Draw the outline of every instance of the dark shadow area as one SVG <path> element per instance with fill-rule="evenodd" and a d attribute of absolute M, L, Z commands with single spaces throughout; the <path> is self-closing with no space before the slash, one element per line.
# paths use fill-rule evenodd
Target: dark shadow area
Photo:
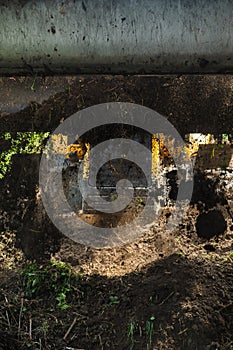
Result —
<path fill-rule="evenodd" d="M 220 210 L 210 210 L 209 212 L 200 214 L 197 219 L 196 225 L 197 235 L 206 239 L 210 239 L 210 238 L 224 234 L 227 228 L 227 224 Z"/>
<path fill-rule="evenodd" d="M 55 305 L 56 301 L 53 295 L 41 291 L 38 297 L 30 298 L 23 297 L 25 310 L 21 316 L 21 325 L 22 329 L 18 340 L 18 319 L 22 294 L 22 287 L 19 276 L 10 275 L 2 279 L 2 283 L 0 295 L 0 334 L 2 334 L 0 345 L 1 350 L 25 349 L 26 342 L 30 343 L 28 332 L 28 318 L 33 319 L 33 344 L 32 349 L 36 349 L 40 337 L 43 350 L 53 348 L 63 350 L 67 347 L 82 348 L 86 350 L 119 349 L 126 350 L 131 349 L 140 350 L 157 349 L 161 348 L 169 350 L 173 349 L 187 350 L 214 349 L 229 350 L 233 312 L 232 305 L 232 265 L 227 263 L 217 264 L 192 260 L 176 255 L 172 255 L 167 258 L 154 262 L 139 272 L 131 273 L 122 277 L 109 278 L 97 275 L 83 276 L 76 281 L 75 292 L 70 293 L 67 301 L 72 306 L 67 310 L 59 310 Z M 66 338 L 62 339 L 75 317 L 77 321 Z M 39 326 L 45 321 L 49 323 L 49 332 L 44 332 Z M 10 325 L 4 324 L 8 312 Z M 1 275 L 7 273 L 1 270 Z M 5 299 L 6 294 L 8 303 Z"/>
<path fill-rule="evenodd" d="M 52 253 L 56 252 L 59 248 L 59 241 L 62 235 L 51 222 L 46 213 L 41 200 L 38 196 L 39 169 L 40 155 L 14 155 L 11 170 L 1 181 L 1 186 L 0 205 L 2 218 L 1 222 L 3 230 L 10 230 L 16 232 L 16 246 L 21 248 L 27 258 L 39 260 L 49 259 Z"/>
<path fill-rule="evenodd" d="M 197 170 L 194 177 L 194 187 L 192 196 L 191 205 L 195 205 L 196 204 L 198 209 L 201 210 L 207 210 L 211 209 L 216 206 L 216 204 L 223 205 L 221 206 L 227 205 L 227 201 L 224 195 L 224 192 L 218 190 L 218 186 L 220 182 L 219 177 L 218 179 L 215 175 L 211 178 L 206 176 L 207 175 L 202 172 L 198 170 Z"/>

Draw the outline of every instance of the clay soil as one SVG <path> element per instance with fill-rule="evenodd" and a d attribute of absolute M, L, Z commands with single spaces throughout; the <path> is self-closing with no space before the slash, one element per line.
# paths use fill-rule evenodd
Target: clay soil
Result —
<path fill-rule="evenodd" d="M 171 211 L 165 208 L 161 217 L 141 238 L 117 248 L 95 249 L 74 242 L 57 231 L 48 218 L 37 195 L 39 155 L 19 155 L 14 157 L 11 171 L 1 182 L 0 211 L 1 218 L 0 255 L 0 350 L 52 349 L 61 350 L 164 350 L 233 350 L 233 253 L 232 193 L 225 194 L 224 189 L 219 190 L 217 177 L 210 180 L 196 169 L 194 194 L 188 213 L 175 231 L 165 234 L 164 228 Z M 169 77 L 99 77 L 73 77 L 68 88 L 40 104 L 33 102 L 26 108 L 13 114 L 1 114 L 0 123 L 2 132 L 32 131 L 51 131 L 66 118 L 80 109 L 103 102 L 112 101 L 126 101 L 146 105 L 169 117 L 182 135 L 199 130 L 216 134 L 232 130 L 232 104 L 228 105 L 226 113 L 220 113 L 226 97 L 223 93 L 223 85 L 228 97 L 233 78 Z M 66 292 L 68 309 L 62 310 L 58 305 L 57 294 L 44 287 L 34 295 L 28 295 L 23 282 L 22 271 L 33 263 L 36 271 L 43 271 L 51 260 L 57 262 L 61 261 L 71 267 L 71 289 Z M 216 210 L 211 215 L 213 228 L 220 211 L 224 218 L 218 233 L 209 238 L 197 234 L 197 220 L 203 212 L 207 213 Z M 97 216 L 88 217 L 89 222 L 98 225 L 111 219 Z M 201 106 L 208 113 L 199 119 Z M 217 112 L 221 117 L 212 124 Z M 2 144 L 1 149 L 8 148 L 8 144 Z M 141 211 L 139 202 L 136 210 Z"/>

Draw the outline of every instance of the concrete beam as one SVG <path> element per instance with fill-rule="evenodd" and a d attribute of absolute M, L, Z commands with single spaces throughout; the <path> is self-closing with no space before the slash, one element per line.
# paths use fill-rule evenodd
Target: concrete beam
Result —
<path fill-rule="evenodd" d="M 224 73 L 233 72 L 233 0 L 211 0 L 207 1 L 199 0 L 117 0 L 72 0 L 43 0 L 0 1 L 0 74 L 4 75 L 21 74 L 36 74 L 95 73 L 158 74 L 199 73 Z"/>

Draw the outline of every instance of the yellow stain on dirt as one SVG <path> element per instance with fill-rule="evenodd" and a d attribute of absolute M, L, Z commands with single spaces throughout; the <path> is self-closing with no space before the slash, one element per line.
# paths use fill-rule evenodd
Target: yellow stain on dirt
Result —
<path fill-rule="evenodd" d="M 84 179 L 88 179 L 89 177 L 90 161 L 89 162 L 90 156 L 90 148 L 91 148 L 89 143 L 84 144 L 86 145 L 86 152 L 84 156 L 84 160 L 83 173 L 83 177 Z"/>
<path fill-rule="evenodd" d="M 157 178 L 161 168 L 167 164 L 171 164 L 172 161 L 182 153 L 180 152 L 185 152 L 186 158 L 188 160 L 196 158 L 201 153 L 203 153 L 203 148 L 214 147 L 216 148 L 216 156 L 217 154 L 216 141 L 213 135 L 209 134 L 193 133 L 185 136 L 185 147 L 179 147 L 175 146 L 175 140 L 162 134 L 153 134 L 151 140 L 151 151 L 152 155 L 151 172 L 153 177 Z M 64 154 L 69 159 L 71 153 L 75 154 L 77 158 L 84 161 L 83 174 L 83 178 L 89 178 L 90 162 L 90 154 L 91 144 L 80 141 L 78 144 L 72 144 L 68 145 L 67 136 L 60 134 L 56 135 L 52 135 L 52 146 L 55 153 Z M 233 155 L 230 164 L 232 166 Z M 226 148 L 226 145 L 222 146 Z"/>
<path fill-rule="evenodd" d="M 160 158 L 159 145 L 159 141 L 157 135 L 153 134 L 155 135 L 152 135 L 151 149 L 152 155 L 152 175 L 153 177 L 157 177 L 159 172 Z"/>
<path fill-rule="evenodd" d="M 70 144 L 67 148 L 66 154 L 66 158 L 69 159 L 70 157 L 70 153 L 71 153 L 77 156 L 78 159 L 82 160 L 84 156 L 86 153 L 87 149 L 85 143 L 81 142 L 80 142 L 76 144 Z"/>

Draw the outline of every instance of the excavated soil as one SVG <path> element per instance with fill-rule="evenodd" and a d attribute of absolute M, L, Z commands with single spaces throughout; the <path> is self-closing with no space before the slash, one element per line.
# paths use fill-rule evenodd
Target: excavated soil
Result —
<path fill-rule="evenodd" d="M 195 185 L 190 208 L 177 229 L 170 233 L 165 233 L 165 226 L 170 214 L 170 208 L 165 207 L 159 221 L 155 222 L 151 230 L 133 242 L 116 248 L 94 249 L 74 242 L 60 233 L 49 220 L 38 195 L 38 185 L 39 155 L 15 155 L 10 172 L 1 180 L 0 209 L 0 265 L 0 350 L 26 349 L 87 350 L 109 349 L 124 350 L 128 349 L 149 350 L 233 350 L 233 269 L 232 174 L 229 170 L 213 171 L 208 175 L 203 169 L 195 168 Z M 66 118 L 82 108 L 109 101 L 131 102 L 145 105 L 168 117 L 182 136 L 190 132 L 212 133 L 216 135 L 233 132 L 233 108 L 232 99 L 233 77 L 105 77 L 74 77 L 67 88 L 41 103 L 31 102 L 29 106 L 15 113 L 3 113 L 0 118 L 1 132 L 11 132 L 13 136 L 18 131 L 51 131 Z M 25 294 L 21 271 L 34 262 L 37 270 L 43 269 L 51 261 L 62 261 L 71 267 L 74 279 L 72 291 L 67 294 L 68 309 L 62 310 L 57 306 L 56 297 L 45 288 L 32 298 Z M 110 226 L 112 218 L 88 214 L 86 220 L 97 226 L 105 225 Z M 125 217 L 115 218 L 116 222 L 123 224 L 141 210 L 142 203 L 138 203 L 135 209 L 130 208 Z M 175 177 L 170 173 L 170 199 L 176 198 L 176 187 Z M 1 150 L 9 148 L 7 141 L 0 144 Z"/>

